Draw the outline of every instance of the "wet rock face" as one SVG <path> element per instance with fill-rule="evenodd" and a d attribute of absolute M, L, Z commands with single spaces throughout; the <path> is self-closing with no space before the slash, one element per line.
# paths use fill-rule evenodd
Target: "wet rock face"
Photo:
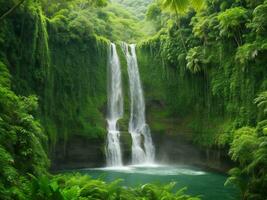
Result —
<path fill-rule="evenodd" d="M 200 162 L 200 158 L 201 156 L 199 150 L 183 138 L 182 137 L 163 135 L 159 135 L 159 136 L 154 138 L 155 144 L 157 145 L 156 150 L 157 148 L 157 157 L 160 162 L 173 164 L 174 163 L 182 163 L 193 164 L 197 162 Z"/>
<path fill-rule="evenodd" d="M 68 139 L 68 142 L 64 145 L 63 141 L 59 141 L 56 145 L 53 151 L 50 156 L 51 160 L 51 171 L 74 169 L 81 168 L 98 167 L 102 167 L 106 165 L 105 147 L 106 143 L 105 139 L 90 139 L 79 136 L 74 136 Z M 123 163 L 126 165 L 131 164 L 131 138 L 129 133 L 124 131 L 125 132 L 121 132 L 121 145 L 123 156 Z"/>
<path fill-rule="evenodd" d="M 196 146 L 186 139 L 181 135 L 177 134 L 168 135 L 170 134 L 154 134 L 152 135 L 156 150 L 156 156 L 157 162 L 168 164 L 178 164 L 193 165 L 222 172 L 226 172 L 232 165 L 226 151 L 215 149 L 203 149 Z M 68 142 L 64 145 L 63 141 L 58 142 L 51 156 L 51 171 L 60 170 L 95 167 L 102 167 L 106 165 L 105 148 L 105 139 L 91 139 L 80 136 L 74 136 L 69 138 Z M 121 132 L 121 145 L 123 156 L 123 163 L 126 165 L 131 163 L 131 140 L 129 132 Z"/>
<path fill-rule="evenodd" d="M 104 146 L 105 142 L 104 139 L 91 139 L 80 136 L 74 136 L 69 138 L 67 143 L 65 145 L 62 140 L 57 143 L 54 150 L 51 155 L 51 170 L 60 170 L 80 168 L 96 167 L 105 166 L 105 159 Z"/>
<path fill-rule="evenodd" d="M 162 135 L 158 135 L 154 136 L 154 142 L 156 146 L 157 152 L 157 160 L 160 162 L 170 164 L 180 164 L 193 165 L 205 168 L 223 172 L 227 171 L 231 168 L 233 164 L 227 154 L 227 151 L 223 150 L 215 149 L 204 149 L 196 146 L 191 142 L 187 140 L 181 135 L 171 135 L 166 134 Z"/>

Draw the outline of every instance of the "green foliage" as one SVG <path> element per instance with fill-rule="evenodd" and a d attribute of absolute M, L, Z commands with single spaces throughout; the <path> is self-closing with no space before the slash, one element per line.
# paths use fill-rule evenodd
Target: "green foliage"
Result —
<path fill-rule="evenodd" d="M 50 199 L 79 200 L 85 199 L 98 200 L 104 200 L 108 199 L 112 200 L 119 199 L 125 200 L 132 199 L 143 199 L 152 200 L 167 199 L 172 200 L 176 199 L 183 200 L 201 200 L 197 197 L 192 197 L 184 193 L 185 189 L 180 190 L 175 193 L 171 192 L 175 184 L 174 183 L 164 186 L 149 184 L 144 185 L 134 188 L 128 188 L 120 186 L 120 180 L 115 181 L 110 183 L 107 183 L 99 179 L 93 180 L 89 176 L 77 174 L 65 174 L 63 175 L 58 175 L 50 179 L 48 177 L 44 176 L 37 178 L 33 177 L 31 194 L 32 199 Z"/>
<path fill-rule="evenodd" d="M 248 15 L 247 10 L 242 7 L 234 7 L 236 8 L 231 8 L 219 14 L 218 17 L 220 27 L 221 31 L 221 35 L 224 35 L 229 36 L 230 33 L 227 32 L 233 32 L 238 29 L 239 26 L 243 24 L 247 21 Z"/>
<path fill-rule="evenodd" d="M 67 0 L 69 1 L 59 0 L 57 1 L 52 3 L 48 0 L 40 0 L 44 9 L 45 7 L 47 11 L 51 11 L 60 7 L 63 6 L 63 7 L 67 5 L 68 6 L 73 7 L 78 6 L 83 9 L 85 9 L 91 7 L 103 7 L 107 5 L 107 0 Z"/>
<path fill-rule="evenodd" d="M 203 60 L 203 55 L 201 47 L 195 47 L 191 49 L 190 49 L 188 53 L 186 58 L 187 62 L 187 66 L 186 64 L 187 69 L 191 71 L 192 73 L 196 73 L 201 71 L 203 70 L 202 67 L 203 63 L 204 65 Z"/>
<path fill-rule="evenodd" d="M 225 183 L 225 185 L 229 185 L 232 184 L 236 186 L 240 191 L 242 195 L 242 199 L 244 199 L 244 197 L 247 191 L 248 183 L 248 179 L 247 175 L 243 173 L 241 169 L 236 167 L 237 168 L 232 168 L 229 172 L 230 177 L 229 177 Z"/>
<path fill-rule="evenodd" d="M 262 67 L 266 61 L 264 57 L 266 53 L 265 46 L 265 40 L 250 27 L 250 22 L 255 16 L 249 15 L 261 5 L 260 3 L 253 7 L 245 8 L 241 5 L 232 3 L 227 3 L 229 8 L 223 11 L 220 10 L 220 5 L 224 1 L 216 2 L 207 0 L 206 9 L 195 14 L 189 14 L 180 19 L 180 29 L 173 23 L 166 29 L 163 25 L 161 31 L 151 39 L 143 42 L 140 46 L 155 55 L 162 56 L 154 62 L 157 68 L 164 66 L 166 72 L 164 75 L 167 82 L 171 82 L 166 90 L 172 91 L 165 96 L 173 98 L 168 105 L 169 109 L 180 116 L 183 112 L 189 117 L 194 118 L 195 123 L 192 122 L 195 132 L 202 131 L 205 138 L 215 144 L 224 137 L 230 143 L 229 137 L 234 130 L 247 125 L 254 126 L 257 122 L 256 106 L 252 103 L 255 97 L 262 90 L 266 76 L 266 70 Z M 219 116 L 220 120 L 214 124 L 214 128 L 206 128 L 214 116 Z M 216 129 L 221 126 L 219 123 L 228 121 L 220 131 Z M 186 52 L 181 38 L 182 33 L 185 46 L 190 50 Z M 198 141 L 202 144 L 206 143 L 204 138 Z M 192 75 L 191 75 L 184 69 L 188 68 Z M 211 133 L 215 137 L 211 137 L 207 132 Z M 172 84 L 175 89 L 170 90 Z M 204 118 L 205 120 L 195 118 Z M 264 14 L 260 12 L 260 16 Z"/>
<path fill-rule="evenodd" d="M 10 87 L 11 82 L 10 79 L 10 75 L 8 70 L 4 64 L 5 63 L 0 62 L 0 74 L 1 74 L 0 78 L 0 82 L 1 86 L 9 88 L 7 87 Z"/>
<path fill-rule="evenodd" d="M 155 36 L 138 45 L 138 59 L 148 107 L 148 120 L 155 121 L 152 127 L 156 132 L 162 132 L 166 129 L 174 131 L 180 130 L 175 126 L 181 121 L 183 126 L 191 131 L 185 134 L 197 144 L 209 148 L 230 148 L 229 154 L 240 166 L 231 170 L 229 181 L 240 187 L 243 199 L 262 199 L 266 196 L 266 151 L 266 135 L 267 131 L 266 112 L 266 92 L 267 87 L 266 54 L 267 45 L 266 36 L 266 1 L 258 0 L 235 1 L 211 0 L 201 1 L 179 0 L 175 1 L 163 0 L 160 5 L 152 3 L 147 12 L 147 19 L 151 22 L 139 22 L 144 17 L 149 1 L 125 1 L 120 4 L 111 3 L 101 0 L 73 0 L 69 1 L 59 0 L 52 3 L 47 0 L 38 1 L 28 0 L 1 23 L 0 38 L 0 156 L 0 198 L 13 199 L 47 199 L 167 199 L 194 199 L 183 194 L 182 190 L 175 194 L 170 193 L 172 186 L 161 187 L 149 184 L 135 188 L 123 188 L 116 182 L 110 184 L 78 175 L 59 176 L 53 179 L 38 175 L 45 173 L 48 163 L 44 149 L 47 139 L 42 127 L 36 117 L 40 118 L 51 147 L 59 140 L 67 141 L 70 137 L 81 135 L 87 138 L 105 137 L 106 73 L 106 50 L 109 42 L 106 38 L 113 41 L 123 40 L 134 42 L 153 32 L 158 31 Z M 0 12 L 4 13 L 15 1 L 0 1 Z M 161 12 L 161 8 L 177 14 L 176 19 Z M 34 174 L 30 189 L 27 173 Z M 126 118 L 121 123 L 126 127 Z M 143 27 L 149 24 L 155 27 Z M 10 70 L 11 76 L 5 64 Z"/>
<path fill-rule="evenodd" d="M 18 176 L 18 174 L 16 170 L 12 165 L 14 164 L 14 160 L 10 154 L 6 151 L 4 147 L 0 146 L 0 153 L 1 157 L 0 164 L 1 169 L 0 173 L 2 178 L 3 176 L 3 180 L 1 180 L 1 184 L 3 186 L 2 184 L 6 184 L 8 182 L 14 182 L 16 180 L 16 176 Z"/>
<path fill-rule="evenodd" d="M 149 20 L 156 20 L 159 16 L 160 18 L 161 12 L 161 10 L 159 6 L 157 5 L 159 4 L 153 3 L 151 4 L 150 4 L 146 13 L 146 19 Z"/>
<path fill-rule="evenodd" d="M 90 1 L 87 0 L 88 3 L 89 1 L 89 4 L 94 6 L 101 7 L 106 6 L 107 5 L 107 1 L 105 0 L 88 0 Z"/>
<path fill-rule="evenodd" d="M 254 9 L 253 14 L 253 19 L 250 25 L 249 23 L 249 25 L 252 29 L 254 31 L 258 34 L 262 36 L 264 36 L 266 34 L 267 28 L 267 24 L 266 20 L 267 14 L 267 2 L 265 1 L 264 3 L 259 5 L 259 6 Z"/>
<path fill-rule="evenodd" d="M 242 64 L 246 64 L 250 61 L 253 61 L 258 54 L 260 48 L 256 42 L 252 43 L 248 43 L 243 45 L 238 48 L 236 55 L 236 60 Z"/>
<path fill-rule="evenodd" d="M 206 15 L 203 13 L 202 13 L 197 16 L 194 16 L 191 21 L 191 25 L 193 26 L 193 32 L 196 37 L 206 42 L 208 41 L 206 40 L 215 39 L 217 36 L 218 29 L 217 31 L 218 21 L 217 16 L 216 14 Z"/>
<path fill-rule="evenodd" d="M 238 45 L 240 45 L 242 42 L 242 38 L 241 33 L 245 23 L 248 21 L 248 12 L 245 8 L 241 7 L 235 7 L 233 8 L 227 9 L 227 10 L 218 14 L 219 25 L 220 29 L 220 35 L 223 36 L 230 38 L 230 37 L 234 37 Z"/>
<path fill-rule="evenodd" d="M 78 174 L 60 174 L 54 177 L 50 177 L 43 175 L 38 177 L 30 175 L 31 180 L 25 183 L 25 190 L 23 190 L 19 199 L 27 199 L 54 200 L 83 200 L 87 199 L 94 200 L 104 200 L 108 199 L 112 200 L 119 199 L 125 200 L 132 199 L 137 199 L 158 200 L 162 199 L 175 200 L 200 200 L 200 197 L 193 197 L 189 195 L 185 194 L 185 189 L 178 190 L 176 193 L 172 192 L 175 183 L 171 183 L 167 185 L 159 185 L 149 184 L 141 185 L 135 188 L 122 187 L 119 180 L 109 183 L 104 182 L 100 179 L 93 179 L 87 175 L 83 175 L 76 173 Z"/>
<path fill-rule="evenodd" d="M 233 142 L 231 144 L 229 153 L 234 161 L 238 161 L 240 165 L 240 168 L 234 168 L 229 171 L 230 176 L 225 184 L 231 183 L 237 185 L 241 192 L 242 199 L 262 199 L 266 196 L 265 185 L 266 187 L 267 161 L 267 136 L 266 132 L 267 124 L 265 117 L 265 120 L 258 122 L 256 129 L 254 128 L 244 127 L 235 131 L 234 136 Z M 265 92 L 263 92 L 255 99 L 255 103 L 258 104 L 259 109 L 263 109 L 264 111 L 265 103 L 264 105 L 265 97 L 264 99 Z"/>
<path fill-rule="evenodd" d="M 184 16 L 179 18 L 179 23 L 174 23 L 171 17 L 167 18 L 161 25 L 161 30 L 153 37 L 138 45 L 147 55 L 155 70 L 164 69 L 162 84 L 166 87 L 157 93 L 165 94 L 164 98 L 157 99 L 165 110 L 170 110 L 173 118 L 180 123 L 179 127 L 186 126 L 190 131 L 184 135 L 200 145 L 208 149 L 217 148 L 228 150 L 232 159 L 239 165 L 230 172 L 230 177 L 227 184 L 234 183 L 241 191 L 241 199 L 257 199 L 261 200 L 266 198 L 266 191 L 262 188 L 266 187 L 266 135 L 267 131 L 266 112 L 266 81 L 267 76 L 266 65 L 266 18 L 266 1 L 220 1 L 207 0 L 205 10 L 196 13 L 188 12 Z M 186 11 L 188 1 L 163 1 L 167 4 L 163 8 L 171 9 L 175 13 L 175 7 L 181 6 L 182 11 Z M 152 88 L 153 84 L 149 79 L 142 79 L 147 80 L 146 84 Z M 140 58 L 140 67 L 148 65 Z M 184 38 L 184 46 L 180 38 Z M 147 90 L 151 97 L 151 90 Z M 163 127 L 169 127 L 165 123 Z M 154 7 L 150 14 L 152 16 Z M 152 118 L 157 119 L 157 115 Z M 153 101 L 153 98 L 148 100 Z"/>
<path fill-rule="evenodd" d="M 16 95 L 10 88 L 10 75 L 4 63 L 0 62 L 0 71 L 4 73 L 0 73 L 0 150 L 0 174 L 1 178 L 0 185 L 1 190 L 0 195 L 0 199 L 23 199 L 24 194 L 22 186 L 27 173 L 40 174 L 45 173 L 49 163 L 47 157 L 46 153 L 43 148 L 46 143 L 47 139 L 43 132 L 41 125 L 33 116 L 37 108 L 37 97 L 33 96 L 25 97 Z"/>
<path fill-rule="evenodd" d="M 133 14 L 139 18 L 141 20 L 145 18 L 145 15 L 148 5 L 154 1 L 150 0 L 122 0 L 124 1 L 118 0 L 114 0 L 112 1 L 120 4 L 123 5 L 124 8 L 128 10 Z"/>
<path fill-rule="evenodd" d="M 255 103 L 257 104 L 258 108 L 262 110 L 264 112 L 262 113 L 267 113 L 267 91 L 262 92 L 256 99 L 255 97 Z"/>
<path fill-rule="evenodd" d="M 43 175 L 37 178 L 35 176 L 31 176 L 32 179 L 30 185 L 30 192 L 31 194 L 29 195 L 31 199 L 51 200 L 55 200 L 54 199 L 58 200 L 62 200 L 66 199 L 62 194 L 57 183 L 49 180 L 50 179 L 46 176 Z M 74 191 L 73 193 L 75 194 Z M 72 197 L 74 197 L 73 195 Z"/>
<path fill-rule="evenodd" d="M 87 138 L 105 138 L 105 132 L 106 79 L 106 49 L 110 40 L 115 41 L 119 40 L 134 41 L 145 34 L 141 31 L 143 24 L 139 23 L 137 17 L 120 4 L 108 3 L 104 0 L 72 0 L 68 1 L 60 0 L 52 3 L 48 0 L 34 1 L 28 0 L 2 23 L 3 27 L 0 32 L 0 56 L 10 66 L 13 79 L 12 86 L 17 94 L 28 96 L 36 94 L 41 102 L 37 113 L 48 137 L 49 145 L 51 151 L 58 140 L 66 141 L 74 135 L 81 135 Z M 0 1 L 1 8 L 11 7 L 13 2 Z M 136 8 L 148 6 L 149 0 L 141 6 L 132 1 L 127 2 Z M 1 72 L 5 80 L 5 71 Z M 147 9 L 141 9 L 143 13 Z"/>
<path fill-rule="evenodd" d="M 48 136 L 50 150 L 52 149 L 58 140 L 63 139 L 65 143 L 68 138 L 74 135 L 82 135 L 87 138 L 98 137 L 103 138 L 105 131 L 105 121 L 103 111 L 106 99 L 106 77 L 105 73 L 106 65 L 106 59 L 101 59 L 106 57 L 106 50 L 108 43 L 107 39 L 96 35 L 96 32 L 104 29 L 96 30 L 93 28 L 96 20 L 99 22 L 101 12 L 95 8 L 92 8 L 92 3 L 98 1 L 59 1 L 51 4 L 47 1 L 42 1 L 42 6 L 37 2 L 26 2 L 24 9 L 17 9 L 13 16 L 3 22 L 3 28 L 0 32 L 5 43 L 1 44 L 0 53 L 4 61 L 9 64 L 13 78 L 12 85 L 17 94 L 28 96 L 32 98 L 22 98 L 25 103 L 25 110 L 35 109 L 37 105 L 36 97 L 30 95 L 37 94 L 40 102 L 40 106 L 36 113 L 45 129 L 45 132 Z M 1 69 L 1 82 L 8 78 L 5 71 Z M 42 8 L 50 18 L 46 17 Z M 10 81 L 4 83 L 10 86 Z M 67 45 L 63 48 L 62 49 L 62 45 Z M 104 22 L 103 18 L 100 22 Z"/>
<path fill-rule="evenodd" d="M 49 6 L 47 13 L 50 17 L 49 21 L 51 22 L 54 29 L 63 29 L 70 34 L 76 39 L 80 39 L 86 35 L 91 35 L 95 34 L 99 36 L 103 36 L 107 38 L 112 41 L 133 41 L 141 37 L 145 34 L 141 30 L 141 25 L 136 17 L 132 13 L 127 10 L 120 4 L 110 3 L 106 6 L 102 8 L 97 8 L 83 5 L 82 7 L 80 2 L 74 3 L 63 3 L 57 6 L 53 5 Z"/>
<path fill-rule="evenodd" d="M 231 156 L 234 161 L 238 161 L 241 165 L 241 166 L 245 166 L 248 163 L 252 161 L 253 155 L 253 151 L 257 146 L 257 136 L 255 132 L 255 129 L 248 127 L 244 127 L 234 132 L 234 138 L 230 148 L 229 152 Z"/>
<path fill-rule="evenodd" d="M 226 183 L 227 184 L 231 183 L 237 185 L 241 192 L 242 199 L 262 199 L 266 196 L 266 192 L 264 188 L 266 184 L 267 160 L 267 139 L 266 135 L 262 133 L 260 129 L 257 130 L 258 134 L 256 134 L 255 129 L 244 127 L 235 132 L 234 139 L 231 145 L 229 153 L 232 157 L 232 159 L 239 162 L 241 167 L 231 169 L 229 173 L 230 175 Z"/>
<path fill-rule="evenodd" d="M 196 10 L 201 10 L 204 6 L 204 1 L 202 0 L 162 0 L 161 3 L 163 9 L 166 9 L 177 14 L 180 13 L 186 13 L 188 9 L 192 7 L 193 8 Z"/>

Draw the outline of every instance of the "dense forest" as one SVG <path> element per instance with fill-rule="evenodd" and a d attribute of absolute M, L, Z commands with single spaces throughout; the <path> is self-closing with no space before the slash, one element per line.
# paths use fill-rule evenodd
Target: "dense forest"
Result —
<path fill-rule="evenodd" d="M 120 60 L 125 109 L 123 117 L 118 122 L 121 132 L 123 151 L 123 160 L 130 160 L 131 143 L 128 127 L 131 99 L 128 89 L 129 84 L 126 59 L 120 42 L 135 43 L 140 75 L 143 86 L 146 106 L 146 116 L 156 148 L 156 157 L 160 161 L 162 138 L 168 138 L 178 146 L 183 140 L 201 154 L 200 162 L 190 161 L 190 163 L 229 173 L 225 185 L 237 188 L 239 196 L 235 199 L 250 200 L 267 200 L 267 19 L 267 0 L 76 0 L 0 0 L 0 199 L 6 200 L 21 199 L 49 199 L 53 200 L 82 199 L 104 199 L 195 200 L 202 199 L 202 194 L 190 196 L 184 188 L 174 191 L 174 183 L 164 184 L 148 183 L 134 187 L 125 187 L 119 179 L 110 182 L 95 178 L 76 172 L 64 173 L 60 170 L 91 167 L 104 167 L 107 132 L 106 127 L 107 99 L 107 64 L 108 50 L 111 42 L 117 45 L 118 56 Z M 180 151 L 169 160 L 181 159 Z"/>

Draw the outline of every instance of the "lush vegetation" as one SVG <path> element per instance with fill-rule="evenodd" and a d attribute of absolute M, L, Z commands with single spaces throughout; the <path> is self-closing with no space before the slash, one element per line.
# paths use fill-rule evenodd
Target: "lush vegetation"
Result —
<path fill-rule="evenodd" d="M 48 174 L 49 162 L 48 156 L 52 156 L 55 145 L 59 140 L 65 142 L 76 135 L 80 135 L 86 138 L 104 138 L 105 124 L 103 110 L 106 103 L 106 58 L 106 51 L 108 40 L 125 40 L 136 39 L 142 36 L 143 32 L 137 31 L 140 25 L 136 22 L 137 18 L 130 14 L 119 4 L 108 4 L 104 1 L 59 1 L 52 3 L 48 1 L 9 1 L 1 0 L 0 5 L 1 20 L 0 41 L 0 137 L 0 199 L 121 199 L 153 199 L 157 198 L 180 199 L 197 199 L 184 194 L 182 190 L 175 193 L 171 191 L 173 184 L 163 187 L 149 184 L 135 188 L 127 188 L 120 186 L 118 181 L 108 184 L 100 180 L 94 180 L 87 176 L 75 175 L 60 175 L 54 177 Z"/>
<path fill-rule="evenodd" d="M 184 188 L 174 193 L 173 194 L 172 189 L 175 183 L 171 183 L 168 185 L 162 186 L 158 185 L 148 184 L 134 188 L 126 188 L 120 186 L 120 180 L 115 181 L 108 184 L 100 180 L 96 179 L 92 179 L 88 176 L 77 174 L 68 174 L 64 175 L 58 175 L 51 179 L 45 176 L 43 176 L 38 179 L 33 176 L 33 181 L 31 184 L 32 192 L 29 196 L 33 199 L 49 199 L 53 200 L 56 199 L 83 200 L 87 199 L 94 200 L 104 200 L 108 199 L 112 200 L 119 199 L 125 200 L 132 199 L 138 199 L 157 200 L 161 199 L 178 200 L 201 200 L 197 197 L 191 197 L 185 194 L 184 193 Z"/>
<path fill-rule="evenodd" d="M 147 18 L 156 24 L 161 24 L 158 33 L 153 37 L 140 43 L 140 62 L 143 68 L 145 84 L 149 91 L 148 98 L 163 102 L 166 110 L 165 118 L 177 117 L 183 120 L 183 124 L 192 130 L 191 137 L 195 143 L 207 149 L 218 149 L 222 151 L 229 148 L 229 155 L 238 166 L 230 171 L 230 177 L 226 184 L 233 183 L 241 189 L 242 199 L 266 199 L 266 193 L 266 126 L 266 68 L 266 39 L 267 31 L 266 20 L 267 14 L 266 10 L 267 1 L 220 1 L 208 0 L 203 2 L 199 1 L 195 4 L 189 1 L 163 1 L 163 4 L 155 3 L 150 6 L 147 13 Z M 154 60 L 153 68 L 157 68 L 153 78 L 154 82 L 149 81 L 151 74 L 146 75 L 145 70 L 152 71 L 151 60 Z M 153 86 L 161 87 L 164 93 L 153 92 Z M 167 124 L 162 124 L 164 129 L 168 128 Z M 158 112 L 159 117 L 163 114 Z M 190 7 L 195 9 L 194 12 Z"/>
<path fill-rule="evenodd" d="M 148 107 L 148 118 L 154 135 L 180 131 L 196 145 L 206 150 L 229 151 L 229 156 L 237 166 L 229 172 L 230 176 L 226 184 L 233 184 L 239 188 L 243 199 L 264 200 L 267 196 L 267 55 L 267 0 L 201 0 L 170 0 L 148 1 L 118 0 L 110 2 L 103 0 L 9 0 L 0 0 L 0 183 L 0 199 L 199 199 L 184 194 L 182 190 L 172 194 L 172 184 L 163 187 L 149 184 L 135 188 L 123 188 L 118 182 L 108 183 L 77 174 L 50 176 L 47 171 L 50 163 L 48 157 L 53 158 L 58 143 L 63 143 L 62 155 L 66 153 L 67 143 L 78 136 L 86 140 L 98 139 L 102 145 L 99 149 L 103 153 L 105 134 L 106 85 L 106 50 L 110 41 L 138 42 L 138 59 Z M 121 58 L 125 86 L 127 87 L 127 73 L 124 59 Z M 127 130 L 127 115 L 121 122 L 121 129 Z M 128 98 L 126 93 L 125 103 L 128 104 Z M 178 119 L 180 123 L 172 123 Z"/>

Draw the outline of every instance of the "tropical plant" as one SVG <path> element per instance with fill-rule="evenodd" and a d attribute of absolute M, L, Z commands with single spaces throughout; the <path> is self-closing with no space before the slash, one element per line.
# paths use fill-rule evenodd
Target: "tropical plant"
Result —
<path fill-rule="evenodd" d="M 246 173 L 240 169 L 240 168 L 237 167 L 233 168 L 228 172 L 229 176 L 230 177 L 226 180 L 225 185 L 226 186 L 231 184 L 235 185 L 237 189 L 239 189 L 241 194 L 241 198 L 242 200 L 246 199 L 247 192 L 248 186 L 248 177 Z"/>
<path fill-rule="evenodd" d="M 1 178 L 0 183 L 0 187 L 4 188 L 0 193 L 0 199 L 24 199 L 25 193 L 23 185 L 26 180 L 27 173 L 32 173 L 36 175 L 45 173 L 49 163 L 44 147 L 47 139 L 43 132 L 40 123 L 32 116 L 34 115 L 38 105 L 36 96 L 31 96 L 27 97 L 23 96 L 18 96 L 11 90 L 10 79 L 10 75 L 5 64 L 0 62 L 0 131 L 0 174 Z"/>
<path fill-rule="evenodd" d="M 255 98 L 254 102 L 257 104 L 258 108 L 262 110 L 264 112 L 262 113 L 267 113 L 267 91 L 263 91 L 265 92 L 260 93 L 257 98 Z"/>
<path fill-rule="evenodd" d="M 201 10 L 204 6 L 204 0 L 161 0 L 160 3 L 161 6 L 163 10 L 166 10 L 172 12 L 170 13 L 175 13 L 176 19 L 177 17 L 176 24 L 180 30 L 181 28 L 179 16 L 186 13 L 188 10 L 188 9 L 192 7 L 193 8 L 197 11 Z M 184 51 L 187 52 L 187 49 L 184 37 L 181 31 L 179 31 L 180 35 L 181 41 L 183 45 Z"/>
<path fill-rule="evenodd" d="M 220 35 L 223 36 L 230 37 L 234 37 L 235 41 L 239 47 L 242 43 L 242 33 L 244 25 L 248 22 L 248 12 L 245 8 L 241 7 L 235 7 L 226 10 L 223 12 L 219 13 L 218 17 L 220 30 Z"/>
<path fill-rule="evenodd" d="M 186 68 L 193 73 L 195 73 L 199 72 L 203 70 L 204 60 L 204 58 L 203 53 L 201 47 L 195 47 L 191 49 L 190 49 L 186 57 L 187 63 Z"/>
<path fill-rule="evenodd" d="M 267 23 L 265 19 L 266 19 L 267 15 L 267 1 L 263 1 L 265 2 L 262 4 L 260 4 L 254 9 L 253 14 L 253 18 L 252 22 L 248 25 L 254 31 L 258 34 L 258 35 L 263 36 L 266 34 L 267 30 Z"/>
<path fill-rule="evenodd" d="M 32 199 L 51 200 L 79 200 L 83 199 L 100 200 L 104 200 L 109 199 L 111 200 L 120 199 L 124 200 L 133 199 L 162 200 L 160 199 L 177 200 L 175 199 L 184 200 L 200 200 L 200 197 L 194 197 L 185 194 L 185 189 L 181 189 L 175 193 L 171 192 L 175 184 L 173 183 L 164 186 L 160 186 L 152 184 L 147 184 L 139 186 L 135 188 L 125 187 L 120 186 L 121 180 L 117 180 L 108 184 L 100 179 L 93 179 L 86 175 L 82 175 L 78 173 L 73 174 L 64 174 L 58 175 L 52 178 L 48 178 L 47 176 L 36 177 L 32 176 L 32 182 L 31 197 Z"/>
<path fill-rule="evenodd" d="M 264 121 L 259 122 L 256 129 L 248 127 L 244 127 L 234 132 L 234 136 L 233 141 L 231 144 L 229 153 L 232 157 L 232 159 L 239 162 L 240 166 L 232 169 L 229 172 L 230 177 L 228 179 L 225 184 L 229 184 L 230 183 L 236 185 L 240 190 L 242 199 L 263 199 L 266 194 L 264 187 L 266 183 L 267 163 L 267 143 L 266 130 L 267 124 L 266 120 L 262 120 Z"/>
<path fill-rule="evenodd" d="M 230 148 L 229 153 L 234 161 L 238 161 L 241 165 L 243 167 L 247 166 L 248 164 L 249 163 L 253 161 L 253 156 L 254 151 L 252 151 L 258 147 L 258 142 L 256 133 L 254 128 L 248 127 L 244 127 L 240 129 L 239 129 L 234 132 L 234 138 Z"/>
<path fill-rule="evenodd" d="M 187 12 L 189 8 L 192 8 L 196 10 L 197 11 L 201 10 L 204 6 L 205 5 L 205 1 L 203 0 L 161 0 L 161 4 L 162 8 L 168 10 L 177 14 L 183 14 Z"/>

